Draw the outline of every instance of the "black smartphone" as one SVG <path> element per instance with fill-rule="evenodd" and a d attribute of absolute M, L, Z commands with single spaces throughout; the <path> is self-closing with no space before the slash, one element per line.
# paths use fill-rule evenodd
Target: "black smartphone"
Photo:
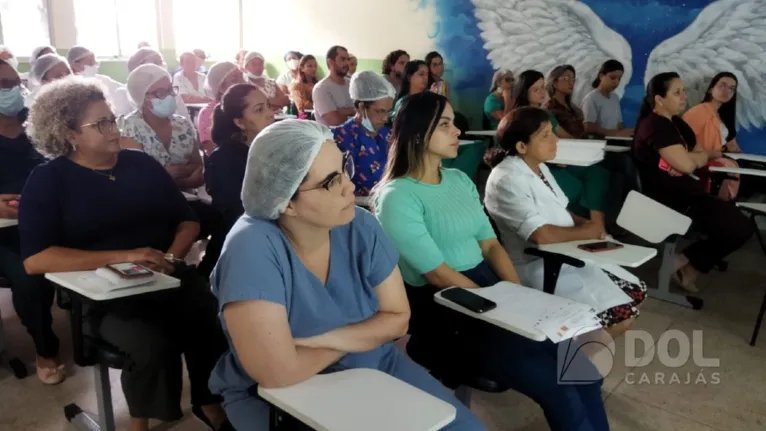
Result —
<path fill-rule="evenodd" d="M 614 250 L 619 249 L 625 247 L 621 244 L 608 241 L 603 241 L 601 242 L 597 242 L 577 245 L 580 249 L 591 252 L 600 252 Z"/>
<path fill-rule="evenodd" d="M 496 308 L 497 304 L 492 301 L 482 297 L 464 288 L 453 288 L 443 292 L 442 297 L 467 309 L 476 313 L 483 313 Z"/>

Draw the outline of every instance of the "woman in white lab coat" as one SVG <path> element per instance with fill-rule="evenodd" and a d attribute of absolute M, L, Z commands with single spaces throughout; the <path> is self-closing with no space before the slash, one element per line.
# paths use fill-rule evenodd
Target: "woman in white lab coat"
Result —
<path fill-rule="evenodd" d="M 523 253 L 529 245 L 547 244 L 579 240 L 600 240 L 604 238 L 603 228 L 598 224 L 570 213 L 567 209 L 568 200 L 544 162 L 555 159 L 558 138 L 554 135 L 547 111 L 538 108 L 527 107 L 514 110 L 503 119 L 498 130 L 501 149 L 486 160 L 493 168 L 486 185 L 485 204 L 490 215 L 497 224 L 504 246 L 516 265 L 522 284 L 542 290 L 544 274 L 542 259 L 531 259 Z M 609 265 L 599 266 L 587 263 L 582 269 L 564 265 L 558 279 L 555 294 L 593 306 L 597 311 L 604 327 L 614 337 L 629 329 L 639 313 L 637 306 L 646 298 L 646 284 L 619 266 Z"/>

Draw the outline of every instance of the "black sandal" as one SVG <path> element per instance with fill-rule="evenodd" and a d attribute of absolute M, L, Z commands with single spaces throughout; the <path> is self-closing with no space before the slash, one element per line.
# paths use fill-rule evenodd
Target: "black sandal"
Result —
<path fill-rule="evenodd" d="M 218 429 L 215 428 L 208 418 L 204 413 L 201 406 L 192 406 L 192 412 L 195 417 L 200 421 L 207 425 L 212 431 L 236 431 L 235 429 L 227 419 Z"/>

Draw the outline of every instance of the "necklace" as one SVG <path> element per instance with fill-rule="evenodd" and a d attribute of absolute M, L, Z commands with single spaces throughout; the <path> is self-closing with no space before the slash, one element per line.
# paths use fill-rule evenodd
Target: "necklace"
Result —
<path fill-rule="evenodd" d="M 113 174 L 113 169 L 111 169 L 106 173 L 100 172 L 94 169 L 91 169 L 93 172 L 97 174 L 108 178 L 109 180 L 114 181 L 116 180 L 116 178 Z"/>

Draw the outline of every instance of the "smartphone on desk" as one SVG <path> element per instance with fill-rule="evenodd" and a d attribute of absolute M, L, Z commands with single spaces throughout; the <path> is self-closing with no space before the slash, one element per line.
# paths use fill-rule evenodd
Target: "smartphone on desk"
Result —
<path fill-rule="evenodd" d="M 443 292 L 442 297 L 463 307 L 475 313 L 484 313 L 497 307 L 496 303 L 474 293 L 467 289 L 461 288 L 452 288 Z"/>
<path fill-rule="evenodd" d="M 601 242 L 596 242 L 578 245 L 577 247 L 582 250 L 590 252 L 599 252 L 615 250 L 625 247 L 621 244 L 609 241 L 599 241 Z"/>
<path fill-rule="evenodd" d="M 154 273 L 149 269 L 141 265 L 134 263 L 126 262 L 128 263 L 123 263 L 108 265 L 105 267 L 115 273 L 124 279 L 133 279 L 152 276 Z"/>

